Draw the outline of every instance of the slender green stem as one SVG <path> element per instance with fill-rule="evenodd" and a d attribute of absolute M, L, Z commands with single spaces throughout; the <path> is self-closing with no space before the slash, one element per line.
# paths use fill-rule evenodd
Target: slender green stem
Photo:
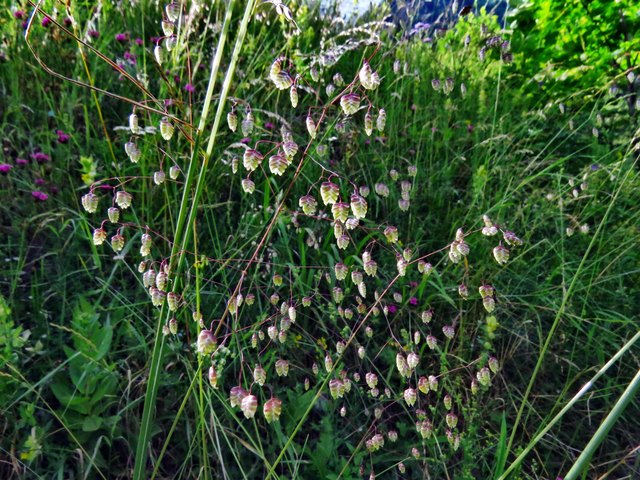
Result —
<path fill-rule="evenodd" d="M 604 439 L 615 423 L 617 421 L 640 387 L 640 371 L 639 369 L 634 378 L 625 390 L 610 412 L 597 430 L 571 468 L 564 478 L 566 480 L 573 480 L 588 467 L 589 462 L 596 449 Z"/>
<path fill-rule="evenodd" d="M 551 429 L 573 406 L 575 403 L 587 393 L 598 379 L 640 339 L 640 331 L 621 348 L 617 352 L 580 390 L 554 417 L 533 439 L 502 475 L 497 480 L 503 480 L 507 479 L 510 473 L 517 468 L 528 454 L 534 447 Z"/>

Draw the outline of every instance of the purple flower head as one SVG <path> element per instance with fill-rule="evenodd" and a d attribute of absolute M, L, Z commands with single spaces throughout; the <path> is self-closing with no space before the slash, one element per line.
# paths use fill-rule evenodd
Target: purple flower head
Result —
<path fill-rule="evenodd" d="M 416 306 L 418 303 L 418 299 L 415 297 L 411 297 L 409 300 L 409 304 L 413 306 Z"/>
<path fill-rule="evenodd" d="M 158 44 L 161 41 L 162 37 L 155 36 L 151 36 L 150 39 L 150 43 L 154 45 Z"/>
<path fill-rule="evenodd" d="M 472 133 L 474 131 L 475 127 L 471 124 L 470 123 L 467 127 L 467 129 L 468 133 Z"/>
<path fill-rule="evenodd" d="M 136 38 L 135 41 L 136 45 L 141 46 L 143 45 L 143 40 L 140 38 Z"/>
<path fill-rule="evenodd" d="M 438 131 L 437 127 L 432 127 L 431 129 L 432 133 L 436 133 Z"/>
<path fill-rule="evenodd" d="M 13 166 L 9 164 L 3 163 L 4 164 L 0 164 L 0 173 L 5 174 L 7 174 L 13 167 Z"/>
<path fill-rule="evenodd" d="M 49 197 L 46 193 L 39 191 L 35 190 L 37 191 L 32 191 L 31 196 L 37 201 L 46 201 Z"/>
<path fill-rule="evenodd" d="M 47 27 L 52 23 L 52 19 L 50 17 L 46 16 L 42 19 L 41 24 L 42 26 L 46 28 Z"/>
<path fill-rule="evenodd" d="M 72 25 L 72 19 L 70 17 L 66 17 L 63 22 L 66 27 L 68 27 Z"/>
<path fill-rule="evenodd" d="M 598 164 L 594 163 L 595 164 L 592 164 L 590 168 L 591 168 L 592 171 L 596 171 L 600 169 L 600 166 Z"/>
<path fill-rule="evenodd" d="M 184 86 L 184 90 L 190 93 L 194 93 L 195 91 L 195 87 L 190 83 L 188 83 Z"/>
<path fill-rule="evenodd" d="M 27 165 L 29 163 L 27 159 L 19 158 L 15 161 L 16 165 L 21 166 Z"/>
<path fill-rule="evenodd" d="M 418 284 L 418 282 L 414 281 L 410 281 L 409 284 L 410 287 L 413 288 L 417 288 Z"/>
<path fill-rule="evenodd" d="M 36 178 L 34 181 L 35 185 L 38 186 L 42 186 L 46 183 L 44 179 L 40 178 Z"/>
<path fill-rule="evenodd" d="M 240 139 L 240 141 L 241 143 L 245 144 L 249 144 L 251 142 L 251 138 L 247 137 Z"/>
<path fill-rule="evenodd" d="M 121 43 L 123 43 L 127 42 L 129 38 L 129 34 L 127 33 L 120 33 L 115 35 L 115 40 Z"/>
<path fill-rule="evenodd" d="M 20 10 L 17 10 L 13 13 L 14 17 L 15 18 L 20 20 L 24 19 L 26 15 L 24 11 L 19 9 Z"/>
<path fill-rule="evenodd" d="M 70 135 L 65 133 L 61 130 L 57 130 L 56 132 L 57 138 L 58 143 L 65 144 L 70 140 Z"/>
<path fill-rule="evenodd" d="M 276 127 L 275 126 L 272 122 L 266 121 L 264 125 L 264 128 L 268 130 L 272 130 Z"/>
<path fill-rule="evenodd" d="M 388 312 L 391 314 L 393 314 L 397 312 L 397 307 L 394 305 L 392 304 L 388 306 Z"/>
<path fill-rule="evenodd" d="M 34 152 L 34 153 L 30 155 L 32 159 L 39 163 L 44 163 L 50 161 L 50 156 L 42 152 Z"/>
<path fill-rule="evenodd" d="M 130 64 L 135 65 L 136 63 L 136 55 L 128 51 L 127 50 L 124 54 L 124 59 L 128 61 Z"/>
<path fill-rule="evenodd" d="M 92 29 L 88 31 L 89 38 L 90 37 L 96 39 L 98 38 L 100 34 L 99 33 L 97 30 Z"/>
<path fill-rule="evenodd" d="M 174 103 L 173 99 L 165 99 L 164 101 L 164 105 L 167 107 L 169 107 L 173 105 Z"/>

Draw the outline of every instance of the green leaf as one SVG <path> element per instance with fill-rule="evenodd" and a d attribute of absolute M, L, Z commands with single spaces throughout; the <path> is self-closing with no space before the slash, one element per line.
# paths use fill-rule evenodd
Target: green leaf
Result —
<path fill-rule="evenodd" d="M 100 416 L 92 415 L 86 417 L 83 422 L 82 427 L 83 432 L 92 432 L 98 430 L 102 426 L 103 420 Z"/>

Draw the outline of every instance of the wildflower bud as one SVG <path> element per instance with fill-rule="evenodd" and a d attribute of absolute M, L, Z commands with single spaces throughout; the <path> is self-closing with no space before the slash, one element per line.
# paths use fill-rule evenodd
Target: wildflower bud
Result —
<path fill-rule="evenodd" d="M 242 401 L 248 394 L 241 386 L 236 386 L 231 388 L 229 401 L 232 408 L 241 405 Z"/>
<path fill-rule="evenodd" d="M 422 376 L 421 376 L 418 381 L 418 387 L 419 391 L 425 394 L 429 393 L 429 383 L 426 377 Z"/>
<path fill-rule="evenodd" d="M 359 225 L 359 221 L 357 218 L 353 217 L 349 217 L 345 223 L 345 228 L 346 226 L 347 230 L 352 230 L 356 229 Z"/>
<path fill-rule="evenodd" d="M 145 233 L 141 237 L 141 243 L 140 252 L 141 256 L 149 256 L 151 252 L 152 240 L 151 235 Z"/>
<path fill-rule="evenodd" d="M 138 272 L 141 273 L 145 273 L 147 265 L 147 261 L 144 260 L 140 262 L 138 266 Z M 148 287 L 148 285 L 144 285 L 147 287 Z"/>
<path fill-rule="evenodd" d="M 420 434 L 423 439 L 427 439 L 431 436 L 433 429 L 431 422 L 427 419 L 422 420 L 416 423 L 416 428 L 417 430 Z"/>
<path fill-rule="evenodd" d="M 160 170 L 155 172 L 153 177 L 155 185 L 159 185 L 163 184 L 166 178 L 164 171 Z"/>
<path fill-rule="evenodd" d="M 163 271 L 161 270 L 157 273 L 155 284 L 156 282 L 156 287 L 160 290 L 165 291 L 166 289 L 168 278 L 167 274 Z"/>
<path fill-rule="evenodd" d="M 363 86 L 368 85 L 370 85 L 371 81 L 372 70 L 369 63 L 365 61 L 359 72 L 359 77 L 360 81 Z"/>
<path fill-rule="evenodd" d="M 335 91 L 336 86 L 332 83 L 329 83 L 326 87 L 325 91 L 326 91 L 327 96 L 331 97 Z"/>
<path fill-rule="evenodd" d="M 163 305 L 166 295 L 166 293 L 154 287 L 151 287 L 150 290 L 151 297 L 153 306 L 157 307 L 161 307 Z"/>
<path fill-rule="evenodd" d="M 374 191 L 380 196 L 385 198 L 389 196 L 390 192 L 390 191 L 387 185 L 383 183 L 376 183 L 374 186 Z"/>
<path fill-rule="evenodd" d="M 359 294 L 363 297 L 366 297 L 367 289 L 366 284 L 363 282 L 359 282 L 357 285 L 358 290 Z M 365 309 L 366 311 L 366 306 Z"/>
<path fill-rule="evenodd" d="M 406 389 L 405 390 L 403 395 L 404 399 L 408 406 L 413 406 L 415 403 L 417 398 L 417 394 L 416 390 L 410 387 Z"/>
<path fill-rule="evenodd" d="M 347 217 L 349 216 L 349 204 L 344 202 L 335 202 L 331 208 L 331 212 L 335 221 L 343 223 L 347 221 Z"/>
<path fill-rule="evenodd" d="M 330 380 L 329 385 L 330 393 L 333 399 L 341 398 L 343 395 L 343 390 L 344 386 L 342 381 L 338 379 L 334 379 Z"/>
<path fill-rule="evenodd" d="M 277 398 L 272 398 L 266 402 L 263 407 L 263 412 L 266 420 L 269 424 L 275 421 L 278 421 L 281 414 L 282 401 Z"/>
<path fill-rule="evenodd" d="M 275 362 L 275 367 L 277 375 L 281 377 L 283 376 L 287 377 L 289 370 L 289 362 L 283 359 L 280 359 Z"/>
<path fill-rule="evenodd" d="M 478 381 L 481 385 L 486 387 L 491 385 L 491 381 L 490 370 L 486 367 L 484 367 L 477 372 L 476 376 Z"/>
<path fill-rule="evenodd" d="M 245 417 L 245 418 L 249 419 L 253 418 L 256 412 L 258 403 L 257 397 L 251 394 L 247 394 L 241 401 L 240 407 Z"/>
<path fill-rule="evenodd" d="M 143 285 L 147 288 L 148 288 L 154 284 L 156 275 L 155 271 L 152 268 L 143 273 Z"/>
<path fill-rule="evenodd" d="M 418 366 L 419 362 L 419 356 L 414 352 L 410 352 L 407 356 L 407 364 L 410 369 L 414 369 Z"/>
<path fill-rule="evenodd" d="M 343 250 L 347 248 L 350 240 L 348 236 L 343 234 L 336 240 L 336 244 L 338 248 Z"/>
<path fill-rule="evenodd" d="M 371 452 L 374 452 L 378 450 L 384 446 L 384 437 L 380 434 L 375 434 L 372 438 L 366 441 L 366 445 L 367 449 Z M 372 471 L 373 478 L 375 479 L 375 476 Z"/>
<path fill-rule="evenodd" d="M 211 366 L 208 371 L 208 379 L 210 384 L 213 388 L 217 389 L 218 376 L 216 371 L 214 367 L 212 366 Z"/>
<path fill-rule="evenodd" d="M 435 376 L 431 375 L 428 378 L 429 385 L 429 389 L 434 392 L 438 390 L 438 380 Z"/>
<path fill-rule="evenodd" d="M 446 414 L 446 424 L 452 429 L 456 427 L 458 422 L 458 417 L 454 413 L 450 412 Z"/>
<path fill-rule="evenodd" d="M 511 246 L 520 246 L 523 244 L 522 240 L 517 237 L 514 233 L 514 232 L 509 231 L 505 231 L 503 234 L 504 239 L 507 244 Z"/>
<path fill-rule="evenodd" d="M 456 243 L 455 247 L 458 253 L 463 257 L 468 255 L 470 251 L 470 247 L 467 243 L 463 241 L 460 241 Z"/>
<path fill-rule="evenodd" d="M 453 326 L 445 325 L 447 326 L 443 326 L 442 329 L 443 333 L 447 339 L 452 339 L 455 335 L 455 330 Z"/>
<path fill-rule="evenodd" d="M 449 77 L 444 81 L 443 91 L 446 95 L 450 94 L 454 87 L 454 80 L 450 77 Z"/>
<path fill-rule="evenodd" d="M 479 388 L 478 383 L 476 379 L 472 379 L 470 386 L 471 391 L 473 395 L 476 395 L 478 392 Z"/>
<path fill-rule="evenodd" d="M 306 117 L 306 124 L 307 130 L 309 134 L 312 139 L 315 139 L 317 134 L 317 128 L 315 123 L 313 119 L 310 114 Z"/>
<path fill-rule="evenodd" d="M 153 52 L 157 63 L 160 65 L 164 64 L 165 59 L 164 50 L 162 46 L 160 45 L 156 45 Z"/>
<path fill-rule="evenodd" d="M 130 207 L 131 205 L 132 199 L 132 195 L 125 191 L 121 190 L 116 192 L 115 203 L 122 209 L 126 209 Z"/>
<path fill-rule="evenodd" d="M 309 297 L 303 297 L 302 299 L 302 303 L 303 307 L 309 307 L 311 304 L 311 298 Z"/>
<path fill-rule="evenodd" d="M 335 204 L 338 199 L 339 193 L 339 186 L 331 182 L 322 182 L 320 189 L 321 197 L 325 205 Z"/>
<path fill-rule="evenodd" d="M 399 352 L 396 356 L 396 365 L 398 370 L 401 375 L 402 376 L 406 377 L 410 376 L 411 371 L 404 356 Z"/>
<path fill-rule="evenodd" d="M 495 374 L 499 371 L 499 364 L 498 360 L 494 357 L 490 357 L 488 360 L 488 365 L 490 370 Z"/>
<path fill-rule="evenodd" d="M 270 74 L 270 78 L 273 82 L 277 89 L 282 90 L 288 89 L 294 84 L 294 80 L 288 72 L 284 70 L 280 70 L 277 74 Z"/>
<path fill-rule="evenodd" d="M 365 380 L 370 389 L 372 389 L 376 387 L 378 383 L 378 378 L 376 374 L 369 372 L 365 375 Z"/>
<path fill-rule="evenodd" d="M 165 8 L 165 10 L 168 20 L 172 22 L 176 22 L 178 20 L 180 13 L 180 6 L 179 2 L 172 2 L 168 4 L 167 4 Z"/>
<path fill-rule="evenodd" d="M 125 152 L 129 158 L 132 163 L 137 163 L 139 160 L 141 156 L 141 152 L 138 147 L 136 143 L 130 141 L 125 144 Z"/>
<path fill-rule="evenodd" d="M 365 329 L 365 334 L 368 338 L 372 338 L 374 332 L 372 328 L 369 326 L 368 325 Z"/>
<path fill-rule="evenodd" d="M 241 181 L 241 185 L 244 192 L 250 194 L 254 193 L 255 189 L 255 184 L 251 179 L 247 178 L 246 178 Z"/>
<path fill-rule="evenodd" d="M 403 257 L 399 255 L 397 258 L 397 269 L 400 276 L 405 276 L 406 274 L 408 263 Z"/>
<path fill-rule="evenodd" d="M 241 129 L 244 137 L 248 137 L 253 131 L 255 123 L 254 115 L 252 113 L 248 108 L 246 114 L 241 123 Z"/>
<path fill-rule="evenodd" d="M 460 91 L 461 95 L 463 98 L 465 97 L 467 92 L 467 88 L 465 83 L 461 83 L 460 86 Z"/>
<path fill-rule="evenodd" d="M 164 324 L 162 328 L 162 332 L 163 336 L 167 336 L 171 333 L 168 325 Z"/>
<path fill-rule="evenodd" d="M 467 300 L 469 295 L 468 288 L 465 284 L 460 284 L 458 288 L 458 292 L 460 296 L 461 297 L 465 300 Z"/>
<path fill-rule="evenodd" d="M 388 242 L 394 244 L 392 243 L 397 243 L 398 239 L 398 231 L 397 227 L 393 226 L 389 226 L 385 228 L 384 232 L 383 232 Z"/>
<path fill-rule="evenodd" d="M 509 250 L 503 246 L 501 245 L 497 245 L 493 250 L 493 254 L 494 258 L 498 264 L 503 265 L 504 265 L 508 262 L 509 258 Z"/>
<path fill-rule="evenodd" d="M 107 235 L 106 231 L 102 228 L 96 228 L 93 232 L 93 241 L 94 245 L 98 246 L 103 244 L 105 240 Z"/>
<path fill-rule="evenodd" d="M 378 113 L 378 115 L 376 119 L 376 127 L 379 132 L 380 132 L 384 131 L 387 117 L 386 112 L 384 109 L 380 109 Z M 366 116 L 365 118 L 365 126 L 366 124 Z"/>
<path fill-rule="evenodd" d="M 171 318 L 169 322 L 169 330 L 171 334 L 176 335 L 178 331 L 178 326 L 177 321 L 175 318 Z"/>
<path fill-rule="evenodd" d="M 290 89 L 290 99 L 292 107 L 295 108 L 297 107 L 299 98 L 298 95 L 297 89 L 295 85 L 292 85 Z"/>
<path fill-rule="evenodd" d="M 447 394 L 444 397 L 443 402 L 446 410 L 451 410 L 452 406 L 452 399 L 451 395 Z"/>
<path fill-rule="evenodd" d="M 135 113 L 131 113 L 129 117 L 129 127 L 132 134 L 138 134 L 140 129 L 139 128 L 139 122 L 138 117 Z"/>
<path fill-rule="evenodd" d="M 253 376 L 254 380 L 258 385 L 263 386 L 266 381 L 266 372 L 262 366 L 258 365 L 256 365 L 253 372 Z"/>
<path fill-rule="evenodd" d="M 177 44 L 177 38 L 174 34 L 173 36 L 166 37 L 164 41 L 164 46 L 168 52 L 173 50 Z"/>
<path fill-rule="evenodd" d="M 272 325 L 268 327 L 267 332 L 270 339 L 274 341 L 276 340 L 278 335 L 278 331 L 277 327 Z"/>
<path fill-rule="evenodd" d="M 335 264 L 334 268 L 335 274 L 337 280 L 343 280 L 346 278 L 348 271 L 348 267 L 342 263 L 340 262 Z"/>
<path fill-rule="evenodd" d="M 313 81 L 316 82 L 319 80 L 320 76 L 319 72 L 315 66 L 312 66 L 309 70 L 310 75 Z"/>
<path fill-rule="evenodd" d="M 317 206 L 317 202 L 313 196 L 309 195 L 301 196 L 298 202 L 300 207 L 306 215 L 314 215 L 316 211 Z"/>
<path fill-rule="evenodd" d="M 356 93 L 349 93 L 342 96 L 340 100 L 340 104 L 343 111 L 345 115 L 351 115 L 357 112 L 359 108 L 360 104 L 360 96 Z"/>
<path fill-rule="evenodd" d="M 172 137 L 175 129 L 174 127 L 167 117 L 163 117 L 160 123 L 160 129 L 161 135 L 165 140 L 169 141 Z"/>
<path fill-rule="evenodd" d="M 291 161 L 298 151 L 299 148 L 297 143 L 292 140 L 288 140 L 284 142 L 282 146 L 285 156 L 289 162 Z"/>
<path fill-rule="evenodd" d="M 454 241 L 450 246 L 448 254 L 450 261 L 455 264 L 460 262 L 462 258 L 462 256 L 458 250 L 457 248 L 458 242 Z"/>
<path fill-rule="evenodd" d="M 283 276 L 277 273 L 273 275 L 272 280 L 273 284 L 277 287 L 281 286 L 283 283 Z"/>
<path fill-rule="evenodd" d="M 276 175 L 281 176 L 284 172 L 289 164 L 289 163 L 285 157 L 279 154 L 271 156 L 269 160 L 269 168 L 272 173 Z"/>
<path fill-rule="evenodd" d="M 357 219 L 364 219 L 367 213 L 368 207 L 366 200 L 361 196 L 357 194 L 353 194 L 351 197 L 351 201 L 350 205 L 354 216 Z"/>
<path fill-rule="evenodd" d="M 97 209 L 98 205 L 99 197 L 92 192 L 89 192 L 81 197 L 81 202 L 84 209 L 89 213 L 94 213 Z"/>
<path fill-rule="evenodd" d="M 204 328 L 204 323 L 202 313 L 198 311 L 194 311 L 192 314 L 192 318 L 194 322 L 198 324 L 201 328 Z"/>
<path fill-rule="evenodd" d="M 434 350 L 437 348 L 437 340 L 434 336 L 430 335 L 429 334 L 426 338 L 426 342 L 429 348 L 429 349 Z"/>
<path fill-rule="evenodd" d="M 421 313 L 421 318 L 423 322 L 423 323 L 428 324 L 432 319 L 433 315 L 433 311 L 431 310 L 426 310 Z"/>
<path fill-rule="evenodd" d="M 109 221 L 112 223 L 117 223 L 119 219 L 120 210 L 116 207 L 110 207 L 107 212 L 108 214 Z"/>
<path fill-rule="evenodd" d="M 167 303 L 168 307 L 171 312 L 175 312 L 177 310 L 178 304 L 178 300 L 179 298 L 177 294 L 173 292 L 169 292 L 167 295 Z"/>
<path fill-rule="evenodd" d="M 111 245 L 114 251 L 117 252 L 121 252 L 124 247 L 125 238 L 120 234 L 118 232 L 117 234 L 111 237 Z"/>
<path fill-rule="evenodd" d="M 486 297 L 482 298 L 483 306 L 488 313 L 492 313 L 495 309 L 495 301 L 493 297 Z"/>
<path fill-rule="evenodd" d="M 369 110 L 365 115 L 364 122 L 364 126 L 365 132 L 367 136 L 371 136 L 371 135 L 373 131 L 373 117 Z"/>

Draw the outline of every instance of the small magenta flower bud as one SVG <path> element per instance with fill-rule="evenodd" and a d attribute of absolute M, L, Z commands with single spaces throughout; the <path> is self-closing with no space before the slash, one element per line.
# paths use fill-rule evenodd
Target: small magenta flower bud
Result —
<path fill-rule="evenodd" d="M 129 158 L 132 163 L 137 163 L 141 157 L 141 152 L 138 147 L 136 143 L 130 141 L 125 144 L 125 152 Z"/>
<path fill-rule="evenodd" d="M 114 251 L 117 252 L 121 252 L 124 247 L 125 239 L 121 234 L 117 233 L 117 234 L 111 237 L 111 245 Z"/>
<path fill-rule="evenodd" d="M 81 201 L 83 208 L 89 213 L 94 213 L 97 209 L 98 205 L 99 197 L 92 192 L 90 192 L 81 197 Z"/>
<path fill-rule="evenodd" d="M 325 205 L 333 204 L 337 202 L 339 194 L 339 186 L 331 182 L 324 182 L 321 184 L 320 191 L 321 197 Z"/>
<path fill-rule="evenodd" d="M 266 402 L 263 407 L 263 412 L 266 420 L 269 424 L 275 421 L 278 421 L 281 414 L 282 402 L 279 398 L 272 398 Z"/>
<path fill-rule="evenodd" d="M 163 139 L 167 141 L 171 140 L 172 137 L 174 132 L 174 127 L 167 117 L 163 117 L 160 122 L 160 132 Z"/>
<path fill-rule="evenodd" d="M 180 13 L 181 8 L 180 7 L 180 3 L 178 2 L 172 2 L 168 4 L 167 4 L 165 8 L 165 10 L 168 20 L 172 22 L 176 22 L 178 20 Z"/>
<path fill-rule="evenodd" d="M 509 250 L 503 246 L 501 245 L 497 245 L 493 250 L 493 254 L 494 258 L 498 264 L 503 265 L 504 265 L 508 262 L 509 258 Z"/>
<path fill-rule="evenodd" d="M 107 233 L 103 228 L 96 228 L 93 232 L 93 241 L 94 245 L 98 246 L 103 244 L 106 239 Z"/>
<path fill-rule="evenodd" d="M 260 365 L 256 365 L 254 369 L 253 374 L 254 380 L 258 385 L 263 386 L 266 381 L 266 373 L 265 369 L 261 366 Z"/>
<path fill-rule="evenodd" d="M 132 202 L 132 195 L 125 191 L 121 190 L 116 192 L 115 203 L 122 209 L 126 209 L 130 207 Z"/>
<path fill-rule="evenodd" d="M 347 221 L 349 210 L 349 204 L 342 202 L 337 202 L 332 205 L 332 213 L 335 221 L 343 223 Z"/>
<path fill-rule="evenodd" d="M 241 402 L 240 407 L 245 417 L 245 418 L 249 419 L 254 417 L 257 409 L 258 402 L 256 396 L 249 394 L 244 397 Z"/>
<path fill-rule="evenodd" d="M 218 377 L 216 370 L 212 365 L 209 369 L 208 374 L 208 379 L 211 386 L 215 389 L 217 389 Z"/>
<path fill-rule="evenodd" d="M 164 183 L 166 178 L 166 174 L 161 170 L 154 172 L 154 177 L 153 175 L 154 182 L 156 185 L 160 185 Z"/>
<path fill-rule="evenodd" d="M 236 407 L 241 405 L 242 401 L 248 394 L 241 386 L 236 386 L 231 388 L 229 401 L 232 408 Z"/>
<path fill-rule="evenodd" d="M 176 293 L 172 292 L 171 292 L 167 294 L 167 304 L 170 311 L 174 312 L 177 310 L 179 297 Z"/>
<path fill-rule="evenodd" d="M 200 333 L 197 340 L 197 352 L 202 355 L 210 355 L 216 349 L 217 345 L 217 340 L 213 333 L 209 330 L 203 329 Z"/>
<path fill-rule="evenodd" d="M 344 95 L 341 97 L 340 102 L 341 107 L 345 115 L 351 115 L 357 112 L 360 105 L 360 96 L 356 93 L 352 92 Z"/>
<path fill-rule="evenodd" d="M 410 387 L 406 389 L 405 390 L 403 395 L 404 399 L 408 406 L 413 406 L 415 403 L 417 398 L 417 394 L 416 390 Z"/>

